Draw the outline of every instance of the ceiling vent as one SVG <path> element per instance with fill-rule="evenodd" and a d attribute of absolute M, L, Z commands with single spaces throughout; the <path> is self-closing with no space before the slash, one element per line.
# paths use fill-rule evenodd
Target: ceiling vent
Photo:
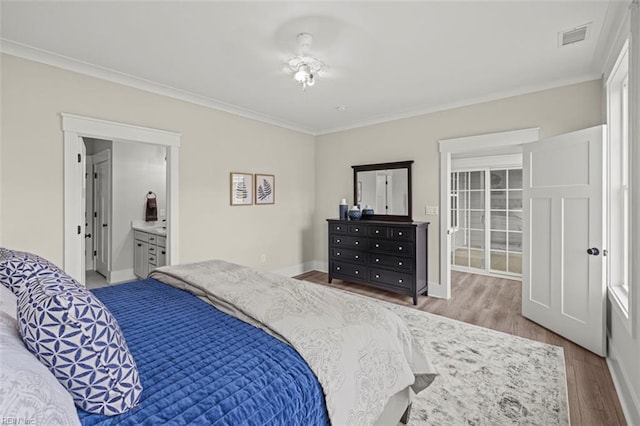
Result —
<path fill-rule="evenodd" d="M 583 41 L 587 39 L 590 23 L 575 27 L 575 28 L 558 33 L 558 39 L 559 47 L 570 45 Z"/>

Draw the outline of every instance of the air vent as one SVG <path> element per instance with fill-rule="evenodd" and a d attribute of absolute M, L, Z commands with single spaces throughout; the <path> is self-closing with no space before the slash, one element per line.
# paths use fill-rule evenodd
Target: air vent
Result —
<path fill-rule="evenodd" d="M 587 39 L 588 31 L 590 23 L 569 30 L 558 33 L 558 37 L 559 47 L 570 45 L 583 41 Z"/>

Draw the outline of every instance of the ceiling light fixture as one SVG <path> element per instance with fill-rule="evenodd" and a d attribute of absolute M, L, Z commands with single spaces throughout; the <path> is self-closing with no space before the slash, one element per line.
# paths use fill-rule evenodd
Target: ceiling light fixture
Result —
<path fill-rule="evenodd" d="M 310 56 L 309 51 L 313 38 L 311 34 L 307 33 L 301 33 L 296 37 L 300 47 L 300 55 L 292 58 L 288 61 L 288 65 L 293 74 L 294 80 L 300 84 L 304 91 L 315 84 L 318 74 L 325 69 L 325 65 L 318 59 Z"/>

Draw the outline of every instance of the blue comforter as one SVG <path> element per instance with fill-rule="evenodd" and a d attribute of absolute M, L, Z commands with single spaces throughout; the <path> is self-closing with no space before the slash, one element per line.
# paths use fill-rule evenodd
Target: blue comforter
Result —
<path fill-rule="evenodd" d="M 325 425 L 329 423 L 321 387 L 313 373 L 305 362 L 293 348 L 262 331 L 222 312 L 184 291 L 176 289 L 152 279 L 92 290 L 109 309 L 118 321 L 137 364 L 144 389 L 139 406 L 122 415 L 111 417 L 78 411 L 80 419 L 83 425 L 140 425 L 191 424 L 214 425 Z"/>

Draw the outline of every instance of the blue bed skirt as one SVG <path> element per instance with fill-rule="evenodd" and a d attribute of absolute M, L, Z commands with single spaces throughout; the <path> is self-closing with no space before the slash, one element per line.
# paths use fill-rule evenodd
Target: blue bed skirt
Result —
<path fill-rule="evenodd" d="M 188 293 L 151 279 L 92 290 L 94 294 L 109 308 L 118 321 L 138 367 L 144 389 L 139 406 L 121 415 L 112 417 L 77 411 L 83 425 L 183 425 L 190 424 L 215 425 L 329 425 L 322 389 L 315 376 L 306 363 L 293 348 L 262 331 L 222 312 Z"/>

